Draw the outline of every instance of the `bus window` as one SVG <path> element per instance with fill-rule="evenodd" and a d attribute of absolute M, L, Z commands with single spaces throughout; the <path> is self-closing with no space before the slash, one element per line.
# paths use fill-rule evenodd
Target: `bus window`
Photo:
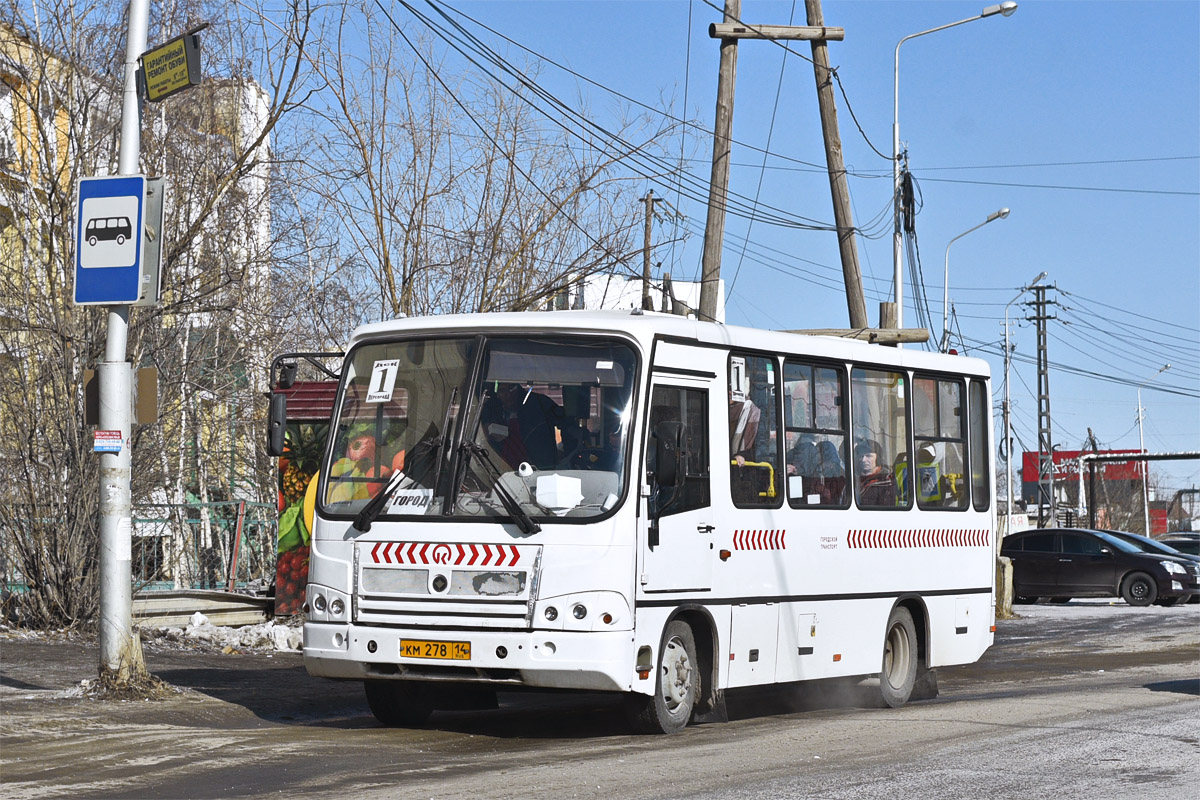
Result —
<path fill-rule="evenodd" d="M 914 382 L 913 411 L 915 444 L 917 456 L 911 468 L 918 505 L 923 508 L 942 509 L 965 509 L 968 503 L 968 488 L 966 482 L 966 421 L 964 409 L 964 387 L 961 380 L 915 377 Z M 898 482 L 905 483 L 910 476 L 897 473 Z"/>
<path fill-rule="evenodd" d="M 784 367 L 785 470 L 789 502 L 794 507 L 845 507 L 849 504 L 846 488 L 846 429 L 844 393 L 844 375 L 842 370 L 787 361 Z"/>
<path fill-rule="evenodd" d="M 864 508 L 886 508 L 909 507 L 911 503 L 908 483 L 897 483 L 896 471 L 906 472 L 908 440 L 907 405 L 907 380 L 904 373 L 854 367 L 851 374 L 851 386 L 853 430 L 853 467 L 855 478 L 855 496 L 858 506 Z"/>
<path fill-rule="evenodd" d="M 663 423 L 684 423 L 682 457 L 677 469 L 677 478 L 673 487 L 660 486 L 657 480 L 652 478 L 649 502 L 649 514 L 652 519 L 710 506 L 707 391 L 659 384 L 654 388 L 649 417 L 650 440 L 647 449 L 647 473 L 656 473 L 656 437 Z"/>
<path fill-rule="evenodd" d="M 969 400 L 970 455 L 972 492 L 973 501 L 975 510 L 982 511 L 989 509 L 991 496 L 989 468 L 988 470 L 990 445 L 988 441 L 988 429 L 987 424 L 990 417 L 990 409 L 986 387 L 983 381 L 973 379 L 970 383 Z"/>
<path fill-rule="evenodd" d="M 733 355 L 730 360 L 730 387 L 728 408 L 732 499 L 737 506 L 779 506 L 780 484 L 778 447 L 777 390 L 776 367 L 774 360 L 762 357 Z"/>

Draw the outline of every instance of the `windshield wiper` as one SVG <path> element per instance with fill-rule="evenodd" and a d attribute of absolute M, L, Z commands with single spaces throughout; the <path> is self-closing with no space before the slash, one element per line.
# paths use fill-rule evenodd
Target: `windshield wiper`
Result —
<path fill-rule="evenodd" d="M 472 441 L 464 441 L 461 447 L 463 453 L 464 473 L 471 457 L 476 456 L 492 481 L 494 489 L 506 511 L 514 520 L 523 533 L 530 535 L 540 532 L 541 528 L 539 524 L 533 520 L 504 484 L 497 468 L 491 460 L 490 454 L 486 448 Z"/>
<path fill-rule="evenodd" d="M 406 486 L 410 486 L 415 482 L 408 478 L 403 471 L 398 470 L 393 473 L 385 487 L 373 498 L 363 508 L 356 516 L 353 522 L 353 528 L 362 533 L 366 533 L 370 531 L 372 523 L 379 515 L 389 498 L 407 481 Z"/>

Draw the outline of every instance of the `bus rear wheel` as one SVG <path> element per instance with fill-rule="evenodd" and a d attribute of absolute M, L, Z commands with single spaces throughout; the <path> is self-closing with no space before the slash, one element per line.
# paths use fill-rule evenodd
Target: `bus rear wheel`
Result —
<path fill-rule="evenodd" d="M 900 707 L 908 701 L 912 693 L 917 671 L 917 641 L 915 624 L 909 611 L 901 606 L 894 608 L 887 623 L 879 682 L 880 695 L 886 705 L 893 708 Z"/>
<path fill-rule="evenodd" d="M 388 680 L 369 680 L 364 682 L 365 693 L 371 712 L 382 725 L 390 727 L 400 727 L 417 726 L 426 722 L 434 710 L 431 697 L 421 686 L 411 682 Z"/>
<path fill-rule="evenodd" d="M 674 733 L 687 727 L 700 690 L 700 680 L 694 638 L 691 628 L 684 621 L 676 620 L 668 624 L 658 658 L 657 674 L 654 695 L 632 694 L 629 700 L 629 716 L 632 727 L 639 733 L 654 734 Z"/>

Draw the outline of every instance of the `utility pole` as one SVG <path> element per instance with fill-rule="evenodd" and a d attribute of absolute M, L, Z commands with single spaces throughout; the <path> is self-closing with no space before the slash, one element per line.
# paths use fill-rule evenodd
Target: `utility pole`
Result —
<path fill-rule="evenodd" d="M 129 305 L 107 306 L 108 324 L 104 360 L 98 367 L 100 394 L 99 422 L 101 430 L 120 431 L 122 445 L 118 452 L 100 452 L 99 513 L 99 567 L 100 571 L 99 628 L 100 674 L 111 676 L 121 682 L 145 672 L 141 650 L 132 630 L 131 538 L 132 534 L 131 492 L 131 366 L 127 359 Z M 130 0 L 118 172 L 123 175 L 133 175 L 139 172 L 141 122 L 137 79 L 138 59 L 147 48 L 148 0 Z"/>
<path fill-rule="evenodd" d="M 1046 313 L 1047 304 L 1057 305 L 1057 301 L 1048 301 L 1046 297 L 1047 290 L 1056 287 L 1037 285 L 1030 288 L 1035 294 L 1035 299 L 1031 304 L 1035 309 L 1035 316 L 1027 318 L 1037 323 L 1038 406 L 1039 445 L 1038 458 L 1038 528 L 1046 527 L 1043 523 L 1047 508 L 1051 526 L 1056 525 L 1056 505 L 1054 487 L 1053 441 L 1052 437 L 1048 380 L 1047 333 L 1046 322 L 1057 317 L 1049 317 Z"/>
<path fill-rule="evenodd" d="M 807 26 L 750 25 L 740 21 L 740 0 L 726 0 L 723 23 L 709 25 L 709 37 L 721 40 L 721 48 L 714 133 L 714 142 L 709 201 L 702 260 L 702 278 L 699 310 L 701 319 L 714 320 L 716 315 L 725 220 L 725 211 L 727 194 L 738 39 L 805 40 L 844 39 L 844 29 Z M 852 232 L 852 221 L 847 221 L 846 230 Z M 838 221 L 839 235 L 843 224 Z M 861 295 L 861 278 L 858 289 Z M 865 306 L 862 317 L 865 321 Z"/>
<path fill-rule="evenodd" d="M 716 320 L 725 219 L 725 213 L 731 149 L 732 122 L 737 56 L 737 39 L 724 37 L 721 42 L 709 197 L 702 256 L 702 274 L 700 294 L 700 319 L 708 321 Z M 725 0 L 724 22 L 728 25 L 740 19 L 740 0 Z"/>
<path fill-rule="evenodd" d="M 645 197 L 639 199 L 645 204 L 644 251 L 642 285 L 642 309 L 649 311 L 654 310 L 650 295 L 651 267 L 651 234 L 654 204 L 663 198 L 656 198 L 651 188 Z"/>
<path fill-rule="evenodd" d="M 811 40 L 811 45 L 824 143 L 847 300 L 850 328 L 864 329 L 869 325 L 862 288 L 861 273 L 855 241 L 855 232 L 838 125 L 835 98 L 832 83 L 833 75 L 830 69 L 826 38 Z M 806 0 L 807 21 L 809 26 L 823 28 L 824 22 L 820 0 Z"/>

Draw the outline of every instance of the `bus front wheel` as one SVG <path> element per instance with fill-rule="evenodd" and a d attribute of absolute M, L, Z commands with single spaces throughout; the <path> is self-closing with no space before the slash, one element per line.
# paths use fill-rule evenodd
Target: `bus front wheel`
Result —
<path fill-rule="evenodd" d="M 689 723 L 700 689 L 700 680 L 694 638 L 691 628 L 684 621 L 676 620 L 668 624 L 659 656 L 655 689 L 654 694 L 649 696 L 637 694 L 630 695 L 630 721 L 636 732 L 651 734 L 673 733 L 683 729 Z"/>
<path fill-rule="evenodd" d="M 917 642 L 915 625 L 910 613 L 906 608 L 899 606 L 894 608 L 887 623 L 879 681 L 880 693 L 883 701 L 888 707 L 896 708 L 905 704 L 912 694 L 917 670 Z"/>
<path fill-rule="evenodd" d="M 391 680 L 369 680 L 364 682 L 365 693 L 371 712 L 382 725 L 390 727 L 403 727 L 420 725 L 427 721 L 434 709 L 429 692 L 416 683 Z"/>

